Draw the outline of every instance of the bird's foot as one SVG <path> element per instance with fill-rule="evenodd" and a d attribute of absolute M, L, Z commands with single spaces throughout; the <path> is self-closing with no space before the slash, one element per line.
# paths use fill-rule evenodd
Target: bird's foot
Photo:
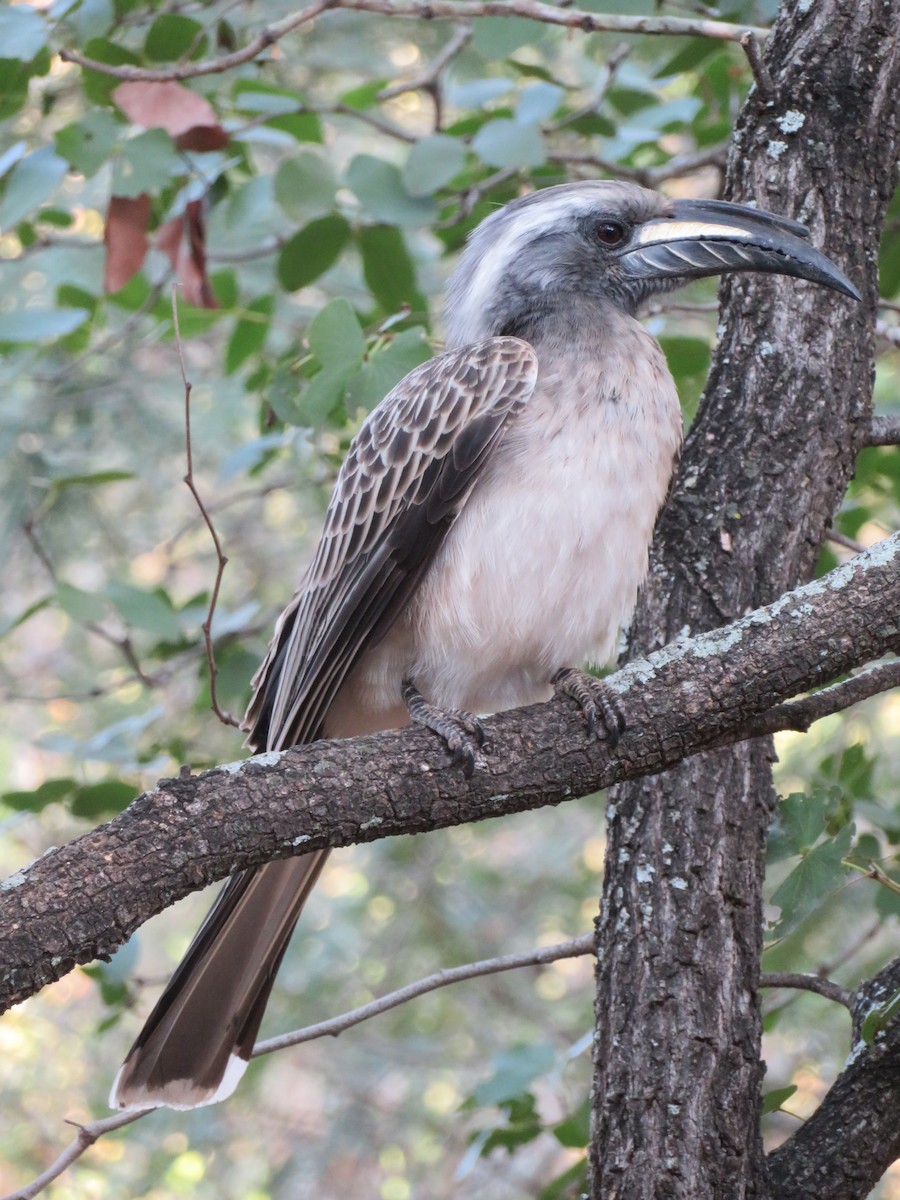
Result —
<path fill-rule="evenodd" d="M 478 752 L 484 744 L 485 733 L 483 725 L 479 718 L 465 711 L 451 709 L 445 710 L 427 702 L 418 690 L 409 680 L 402 683 L 401 694 L 413 722 L 423 725 L 441 737 L 452 755 L 454 763 L 462 766 L 466 778 L 470 778 L 474 771 Z"/>
<path fill-rule="evenodd" d="M 626 727 L 626 720 L 617 695 L 603 680 L 574 668 L 564 668 L 557 673 L 552 681 L 557 695 L 563 695 L 573 698 L 578 704 L 586 719 L 588 734 L 592 736 L 603 731 L 611 749 L 615 749 Z"/>

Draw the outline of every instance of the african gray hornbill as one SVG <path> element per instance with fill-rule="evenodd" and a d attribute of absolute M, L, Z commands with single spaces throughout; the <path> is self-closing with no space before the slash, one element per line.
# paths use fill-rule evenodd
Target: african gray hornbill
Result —
<path fill-rule="evenodd" d="M 677 394 L 660 347 L 634 316 L 646 299 L 696 277 L 739 271 L 778 273 L 812 281 L 858 299 L 854 286 L 809 242 L 803 225 L 749 207 L 708 200 L 674 200 L 629 183 L 596 181 L 551 187 L 517 199 L 488 217 L 472 234 L 449 286 L 446 309 L 447 350 L 407 375 L 365 420 L 340 470 L 317 548 L 299 589 L 278 621 L 245 721 L 248 745 L 259 752 L 423 722 L 442 735 L 466 771 L 475 764 L 480 728 L 476 715 L 540 701 L 559 689 L 577 698 L 591 724 L 615 741 L 621 717 L 602 685 L 576 667 L 608 660 L 646 571 L 653 526 L 670 484 L 683 433 Z M 247 1064 L 273 982 L 301 908 L 322 868 L 327 850 L 242 871 L 228 882 L 145 1025 L 114 1083 L 111 1103 L 116 1108 L 192 1107 L 229 1096 Z"/>

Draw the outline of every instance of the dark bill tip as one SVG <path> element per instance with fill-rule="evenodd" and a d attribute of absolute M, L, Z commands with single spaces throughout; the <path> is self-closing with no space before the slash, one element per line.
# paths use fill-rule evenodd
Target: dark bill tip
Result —
<path fill-rule="evenodd" d="M 622 256 L 622 266 L 633 276 L 647 278 L 691 278 L 742 271 L 779 274 L 806 279 L 839 292 L 859 301 L 861 297 L 857 289 L 832 261 L 810 244 L 806 228 L 793 220 L 744 206 L 718 201 L 675 201 L 667 215 L 644 223 L 635 230 L 632 240 Z"/>

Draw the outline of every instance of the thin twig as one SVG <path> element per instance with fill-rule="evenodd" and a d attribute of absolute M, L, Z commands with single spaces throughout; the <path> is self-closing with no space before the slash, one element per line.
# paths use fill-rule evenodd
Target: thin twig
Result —
<path fill-rule="evenodd" d="M 900 445 L 900 414 L 888 416 L 875 415 L 872 419 L 871 430 L 866 442 L 870 446 Z"/>
<path fill-rule="evenodd" d="M 147 1116 L 150 1110 L 119 1114 L 83 1125 L 77 1125 L 78 1133 L 73 1141 L 44 1172 L 22 1188 L 2 1198 L 2 1200 L 32 1200 L 58 1178 L 102 1136 Z"/>
<path fill-rule="evenodd" d="M 760 988 L 785 988 L 811 991 L 851 1009 L 854 999 L 854 993 L 831 980 L 820 976 L 802 973 L 774 972 L 760 975 Z"/>
<path fill-rule="evenodd" d="M 431 61 L 420 73 L 407 82 L 394 84 L 382 90 L 376 98 L 380 101 L 389 100 L 412 91 L 425 90 L 431 95 L 434 108 L 433 130 L 439 133 L 443 124 L 443 104 L 441 84 L 442 75 L 454 58 L 458 56 L 471 39 L 473 32 L 472 25 L 467 22 L 458 24 L 452 36 Z"/>
<path fill-rule="evenodd" d="M 61 59 L 115 78 L 132 81 L 159 82 L 185 79 L 224 72 L 254 59 L 289 33 L 310 22 L 326 11 L 340 9 L 375 13 L 383 16 L 411 19 L 464 21 L 486 16 L 519 17 L 586 33 L 599 32 L 671 36 L 675 35 L 701 37 L 739 42 L 748 30 L 760 38 L 768 36 L 768 30 L 700 18 L 640 17 L 588 12 L 560 7 L 531 0 L 376 0 L 315 0 L 309 6 L 267 27 L 241 50 L 205 62 L 181 63 L 160 69 L 102 63 L 69 49 L 60 52 Z"/>
<path fill-rule="evenodd" d="M 289 33 L 312 20 L 325 11 L 337 5 L 330 0 L 316 0 L 300 12 L 291 14 L 263 29 L 260 34 L 240 50 L 206 62 L 182 63 L 162 69 L 141 68 L 128 65 L 113 66 L 89 58 L 76 51 L 65 49 L 60 52 L 61 61 L 75 63 L 83 67 L 117 78 L 130 81 L 161 82 L 180 80 L 224 72 L 254 59 Z"/>
<path fill-rule="evenodd" d="M 865 551 L 866 547 L 860 542 L 844 534 L 840 531 L 833 527 L 829 527 L 826 531 L 826 538 L 830 541 L 847 549 L 855 553 L 861 553 Z"/>
<path fill-rule="evenodd" d="M 593 94 L 586 103 L 546 127 L 546 132 L 558 132 L 583 117 L 593 115 L 601 106 L 614 80 L 618 68 L 631 52 L 632 46 L 628 43 L 619 43 L 608 56 L 603 66 L 600 78 Z"/>
<path fill-rule="evenodd" d="M 145 673 L 130 638 L 127 634 L 123 636 L 113 633 L 97 622 L 85 621 L 84 628 L 120 651 L 137 679 L 146 686 L 153 688 L 159 686 L 159 679 Z M 48 574 L 54 586 L 58 588 L 59 580 L 53 563 L 37 533 L 37 525 L 46 513 L 48 508 L 41 506 L 23 522 L 22 529 L 35 554 Z"/>
<path fill-rule="evenodd" d="M 728 147 L 726 142 L 694 152 L 675 156 L 667 162 L 656 167 L 641 168 L 629 167 L 594 154 L 570 152 L 559 152 L 548 155 L 549 161 L 571 166 L 584 166 L 603 171 L 611 175 L 638 183 L 645 187 L 654 188 L 669 179 L 687 174 L 711 166 L 724 169 Z"/>
<path fill-rule="evenodd" d="M 199 493 L 194 480 L 191 427 L 191 397 L 192 385 L 187 377 L 180 334 L 177 306 L 177 286 L 172 286 L 172 304 L 173 324 L 178 358 L 184 390 L 186 463 L 187 467 L 184 481 L 196 503 L 214 544 L 217 561 L 217 570 L 206 617 L 201 627 L 204 636 L 210 683 L 210 707 L 221 722 L 234 727 L 240 727 L 240 723 L 233 715 L 220 708 L 217 695 L 217 684 L 218 672 L 211 630 L 225 568 L 228 560 L 223 552 L 220 540 L 211 517 Z"/>
<path fill-rule="evenodd" d="M 271 1038 L 257 1044 L 250 1057 L 255 1058 L 281 1049 L 325 1036 L 337 1036 L 353 1026 L 429 992 L 469 979 L 524 967 L 542 965 L 564 959 L 593 953 L 594 934 L 585 934 L 578 938 L 520 954 L 507 955 L 442 970 L 344 1014 L 296 1031 Z"/>
<path fill-rule="evenodd" d="M 326 1021 L 258 1043 L 251 1056 L 255 1058 L 294 1045 L 328 1036 L 336 1036 L 352 1027 L 428 992 L 465 980 L 529 966 L 536 966 L 593 953 L 594 934 L 585 934 L 578 938 L 520 954 L 502 956 L 443 970 L 388 994 L 378 1000 Z M 19 1190 L 4 1196 L 0 1200 L 32 1200 L 79 1158 L 103 1135 L 148 1116 L 156 1110 L 147 1109 L 139 1112 L 127 1112 L 79 1126 L 76 1138 L 41 1175 Z"/>
<path fill-rule="evenodd" d="M 756 84 L 757 92 L 763 104 L 768 104 L 774 96 L 774 84 L 770 73 L 763 60 L 758 38 L 752 30 L 748 30 L 740 37 L 740 44 L 747 58 Z"/>

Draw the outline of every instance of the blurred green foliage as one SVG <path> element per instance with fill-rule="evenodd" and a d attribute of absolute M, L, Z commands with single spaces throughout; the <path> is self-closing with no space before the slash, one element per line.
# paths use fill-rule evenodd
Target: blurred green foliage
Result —
<path fill-rule="evenodd" d="M 64 47 L 106 64 L 181 65 L 233 52 L 292 9 L 279 1 L 169 5 L 151 0 L 55 0 L 0 9 L 0 384 L 0 543 L 6 570 L 0 613 L 0 670 L 6 717 L 0 739 L 4 874 L 121 807 L 159 775 L 239 756 L 239 736 L 213 719 L 202 631 L 217 570 L 209 534 L 185 486 L 184 392 L 173 320 L 173 283 L 177 283 L 181 350 L 191 383 L 194 472 L 229 559 L 214 625 L 220 702 L 239 714 L 275 616 L 301 574 L 339 459 L 366 412 L 437 343 L 440 292 L 454 254 L 476 222 L 524 188 L 617 173 L 680 195 L 717 195 L 732 125 L 751 80 L 738 46 L 696 38 L 571 35 L 520 19 L 482 18 L 468 30 L 340 11 L 327 14 L 244 65 L 184 83 L 213 107 L 206 140 L 129 123 L 113 94 L 120 80 L 60 60 Z M 318 1042 L 256 1064 L 229 1105 L 186 1115 L 163 1113 L 97 1145 L 48 1196 L 267 1197 L 577 1197 L 583 1188 L 592 1003 L 590 962 L 569 961 L 475 981 L 416 1001 L 327 1045 Z M 266 1024 L 273 1032 L 333 1014 L 443 966 L 559 940 L 586 929 L 596 910 L 604 842 L 600 804 L 590 799 L 556 810 L 335 855 L 282 971 Z M 772 834 L 768 969 L 829 970 L 851 986 L 892 954 L 898 895 L 863 876 L 872 860 L 895 878 L 900 828 L 900 701 L 888 696 L 779 741 L 781 801 Z M 184 949 L 206 901 L 193 897 L 140 933 L 110 962 L 73 974 L 0 1022 L 0 1189 L 20 1185 L 42 1169 L 68 1136 L 62 1120 L 102 1115 L 109 1082 L 151 996 Z M 779 993 L 767 1000 L 767 1140 L 781 1139 L 815 1104 L 848 1052 L 846 1019 L 819 997 Z M 690 420 L 701 390 L 715 332 L 715 285 L 704 282 L 647 317 L 662 341 Z M 900 454 L 867 449 L 836 525 L 844 536 L 869 542 L 899 523 Z M 104 291 L 106 218 L 111 195 L 146 201 L 149 247 L 139 271 L 114 291 Z M 159 234 L 202 202 L 204 253 L 173 264 Z M 900 201 L 893 202 L 881 252 L 885 298 L 900 296 Z M 875 395 L 883 412 L 899 409 L 897 351 L 880 360 Z M 773 18 L 770 0 L 736 0 L 716 15 L 744 24 Z M 185 302 L 189 269 L 209 283 L 215 308 Z M 655 15 L 654 0 L 584 8 Z M 880 1196 L 900 1197 L 900 1183 L 884 1180 Z M 830 544 L 822 570 L 847 551 Z"/>

